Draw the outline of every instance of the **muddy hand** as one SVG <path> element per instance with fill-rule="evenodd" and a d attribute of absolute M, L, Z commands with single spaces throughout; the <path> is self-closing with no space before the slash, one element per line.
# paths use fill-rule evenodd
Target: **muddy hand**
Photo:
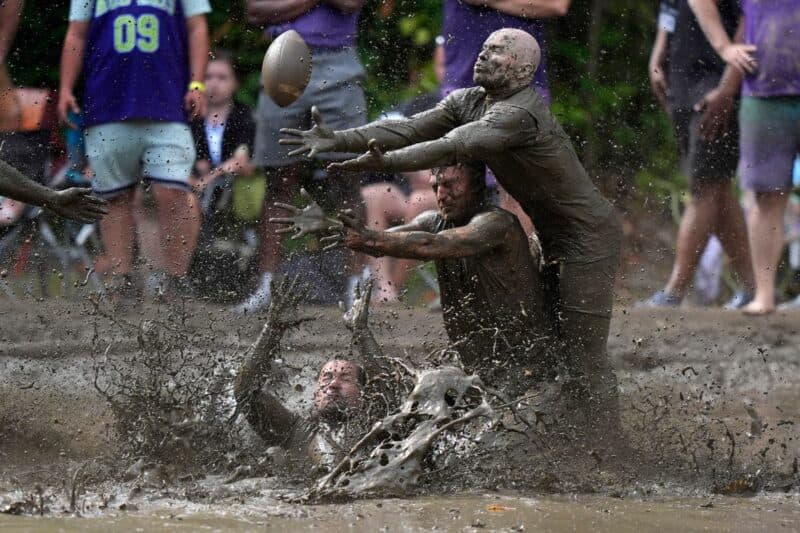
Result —
<path fill-rule="evenodd" d="M 352 331 L 357 329 L 362 330 L 366 328 L 368 324 L 369 305 L 373 287 L 373 279 L 369 278 L 362 284 L 358 283 L 355 288 L 355 297 L 351 308 L 344 314 L 343 319 L 346 327 Z"/>
<path fill-rule="evenodd" d="M 92 223 L 106 215 L 108 212 L 106 208 L 107 202 L 102 199 L 92 195 L 90 189 L 73 187 L 55 193 L 53 200 L 45 206 L 60 216 L 84 223 Z"/>
<path fill-rule="evenodd" d="M 298 307 L 308 294 L 308 287 L 300 282 L 299 276 L 288 276 L 278 281 L 273 281 L 271 287 L 271 299 L 267 315 L 267 323 L 274 328 L 278 327 L 285 328 L 292 327 L 301 323 L 313 319 L 310 317 L 302 317 L 291 319 L 287 319 L 288 315 L 295 313 Z"/>
<path fill-rule="evenodd" d="M 329 234 L 320 239 L 320 243 L 324 245 L 323 250 L 328 251 L 336 248 L 348 246 L 360 240 L 361 235 L 363 228 L 353 210 L 352 209 L 343 210 L 338 213 L 340 221 L 337 226 L 332 226 L 328 228 Z"/>
<path fill-rule="evenodd" d="M 333 130 L 324 123 L 317 107 L 313 106 L 311 110 L 311 115 L 314 126 L 309 130 L 305 131 L 289 128 L 282 128 L 279 132 L 285 136 L 279 139 L 279 144 L 286 145 L 294 145 L 299 147 L 290 151 L 287 155 L 292 156 L 306 154 L 309 159 L 314 158 L 318 153 L 325 152 L 331 152 L 336 150 L 336 144 Z"/>
<path fill-rule="evenodd" d="M 326 233 L 331 226 L 342 226 L 338 221 L 327 217 L 321 207 L 315 202 L 307 191 L 301 188 L 300 192 L 302 197 L 309 202 L 307 206 L 301 209 L 285 203 L 277 202 L 274 205 L 287 211 L 292 216 L 286 217 L 269 218 L 269 222 L 275 224 L 286 225 L 286 227 L 276 230 L 277 234 L 293 233 L 292 238 L 294 239 L 301 238 L 309 234 Z"/>
<path fill-rule="evenodd" d="M 368 151 L 363 155 L 356 158 L 341 162 L 328 164 L 327 171 L 372 171 L 383 170 L 386 164 L 386 160 L 376 140 L 373 139 L 368 142 Z"/>

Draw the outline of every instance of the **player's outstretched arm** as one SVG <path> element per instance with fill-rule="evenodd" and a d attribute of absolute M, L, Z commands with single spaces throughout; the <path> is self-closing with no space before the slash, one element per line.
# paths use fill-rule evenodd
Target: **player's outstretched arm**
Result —
<path fill-rule="evenodd" d="M 313 127 L 306 131 L 287 128 L 281 129 L 282 136 L 278 143 L 295 147 L 288 155 L 305 155 L 311 158 L 322 152 L 363 152 L 367 150 L 369 142 L 373 139 L 383 150 L 392 150 L 441 137 L 456 126 L 455 119 L 445 106 L 440 105 L 433 109 L 413 116 L 407 119 L 391 119 L 379 120 L 358 128 L 338 131 L 333 130 L 325 124 L 317 107 L 312 107 L 312 117 Z"/>
<path fill-rule="evenodd" d="M 343 212 L 339 215 L 346 229 L 343 233 L 326 237 L 321 240 L 330 247 L 340 245 L 374 256 L 386 256 L 422 260 L 430 260 L 467 257 L 488 251 L 502 244 L 507 233 L 514 220 L 499 212 L 479 213 L 466 225 L 435 233 L 420 228 L 432 228 L 431 220 L 437 214 L 432 210 L 418 216 L 409 226 L 395 228 L 385 231 L 374 231 L 366 228 L 348 213 Z"/>
<path fill-rule="evenodd" d="M 234 393 L 237 403 L 237 411 L 244 413 L 251 426 L 268 444 L 281 444 L 298 417 L 284 406 L 276 396 L 263 390 L 272 373 L 272 361 L 277 358 L 280 352 L 280 343 L 286 331 L 308 319 L 295 317 L 296 309 L 305 296 L 306 290 L 299 285 L 298 278 L 283 280 L 279 283 L 273 283 L 272 298 L 265 323 L 257 339 L 247 351 L 234 383 Z"/>
<path fill-rule="evenodd" d="M 107 213 L 105 201 L 92 195 L 90 189 L 78 188 L 71 188 L 60 191 L 50 189 L 26 177 L 12 166 L 0 160 L 0 195 L 25 203 L 47 208 L 61 216 L 86 223 L 90 223 L 101 218 Z"/>
<path fill-rule="evenodd" d="M 355 297 L 351 308 L 344 314 L 343 319 L 346 327 L 352 332 L 351 343 L 351 350 L 355 359 L 364 369 L 370 378 L 382 372 L 385 367 L 380 363 L 383 359 L 383 353 L 368 325 L 369 307 L 373 286 L 373 279 L 371 278 L 365 282 L 356 286 Z"/>

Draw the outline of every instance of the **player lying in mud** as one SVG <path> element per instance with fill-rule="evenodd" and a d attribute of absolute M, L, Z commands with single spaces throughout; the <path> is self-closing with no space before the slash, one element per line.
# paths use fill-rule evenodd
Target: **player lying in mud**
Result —
<path fill-rule="evenodd" d="M 285 129 L 280 143 L 299 146 L 289 155 L 329 152 L 367 152 L 356 159 L 330 165 L 330 170 L 399 172 L 425 169 L 478 160 L 485 162 L 499 181 L 531 218 L 541 238 L 546 267 L 544 284 L 548 300 L 548 315 L 565 346 L 577 405 L 588 407 L 587 418 L 599 426 L 615 422 L 617 415 L 617 381 L 607 357 L 606 347 L 613 301 L 613 287 L 619 260 L 621 226 L 610 202 L 600 193 L 584 169 L 567 136 L 543 100 L 530 85 L 541 58 L 538 42 L 525 31 L 506 28 L 490 34 L 474 64 L 475 87 L 454 91 L 435 108 L 404 120 L 381 120 L 353 130 L 333 131 L 320 121 L 318 113 L 311 112 L 316 126 L 308 131 Z"/>
<path fill-rule="evenodd" d="M 484 164 L 475 163 L 437 169 L 431 184 L 436 194 L 438 208 L 421 214 L 408 224 L 381 231 L 371 231 L 345 212 L 341 214 L 342 230 L 321 239 L 332 246 L 344 245 L 351 249 L 377 256 L 386 255 L 403 258 L 434 261 L 440 286 L 444 324 L 452 346 L 456 349 L 467 372 L 477 372 L 486 383 L 504 390 L 510 397 L 522 393 L 536 381 L 554 377 L 557 369 L 548 341 L 548 323 L 544 318 L 542 289 L 539 277 L 539 256 L 531 253 L 528 239 L 516 217 L 511 213 L 489 204 L 486 193 Z M 272 221 L 291 225 L 289 229 L 301 234 L 321 231 L 332 224 L 313 202 L 304 210 L 288 207 L 293 216 Z"/>
<path fill-rule="evenodd" d="M 369 281 L 344 317 L 345 326 L 352 331 L 351 358 L 330 360 L 323 365 L 317 376 L 311 413 L 304 415 L 292 412 L 270 390 L 274 376 L 273 362 L 281 357 L 281 340 L 288 330 L 309 319 L 296 317 L 297 307 L 306 294 L 295 280 L 290 282 L 285 280 L 275 286 L 266 321 L 257 339 L 247 352 L 235 380 L 234 391 L 238 412 L 244 414 L 250 425 L 267 445 L 279 446 L 284 449 L 289 462 L 327 469 L 340 460 L 351 444 L 350 439 L 357 438 L 362 434 L 348 435 L 348 431 L 363 431 L 368 427 L 353 421 L 365 417 L 366 411 L 364 390 L 369 380 L 375 380 L 384 370 L 382 363 L 383 355 L 368 326 L 368 311 L 372 285 Z M 396 407 L 390 399 L 384 409 L 389 410 Z"/>

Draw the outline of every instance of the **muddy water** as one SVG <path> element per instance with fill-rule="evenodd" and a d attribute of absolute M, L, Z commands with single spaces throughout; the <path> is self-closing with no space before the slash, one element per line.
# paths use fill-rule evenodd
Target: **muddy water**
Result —
<path fill-rule="evenodd" d="M 306 506 L 285 503 L 273 492 L 281 483 L 204 503 L 174 495 L 135 501 L 136 511 L 107 510 L 87 518 L 64 517 L 57 512 L 39 519 L 0 515 L 0 531 L 143 530 L 233 530 L 295 529 L 415 531 L 433 529 L 540 529 L 556 531 L 634 531 L 658 529 L 669 531 L 800 531 L 797 460 L 800 448 L 800 314 L 789 313 L 755 320 L 716 311 L 645 311 L 620 309 L 615 313 L 609 347 L 620 382 L 624 419 L 635 445 L 648 456 L 664 453 L 641 470 L 625 471 L 606 486 L 593 484 L 608 479 L 598 473 L 577 484 L 568 465 L 558 464 L 551 473 L 557 480 L 538 490 L 534 481 L 522 496 L 458 496 L 484 487 L 480 485 L 451 485 L 446 496 L 357 502 L 353 504 Z M 0 303 L 3 326 L 0 341 L 0 502 L 5 490 L 31 490 L 38 482 L 64 497 L 63 481 L 78 463 L 109 453 L 115 447 L 111 412 L 93 389 L 90 352 L 92 323 L 79 304 L 59 304 L 25 313 L 6 303 Z M 374 315 L 376 335 L 389 355 L 420 354 L 444 343 L 440 317 L 421 310 L 383 309 Z M 349 341 L 334 310 L 307 309 L 321 318 L 288 339 L 287 361 L 298 366 L 314 359 L 343 354 Z M 190 327 L 213 332 L 213 350 L 224 355 L 253 339 L 258 321 L 234 318 L 223 308 L 199 307 L 192 312 Z M 511 465 L 485 484 L 500 490 L 519 487 L 541 472 Z M 730 498 L 714 494 L 747 475 L 757 480 L 755 498 Z M 109 357 L 131 352 L 133 339 L 110 339 Z M 543 493 L 576 492 L 578 497 Z M 585 494 L 596 491 L 607 496 Z"/>
<path fill-rule="evenodd" d="M 564 497 L 528 497 L 492 494 L 477 496 L 379 500 L 336 505 L 294 506 L 277 503 L 266 498 L 230 506 L 165 506 L 141 511 L 83 518 L 31 518 L 0 516 L 0 530 L 8 532 L 37 531 L 45 532 L 96 531 L 247 531 L 284 530 L 395 532 L 439 530 L 452 531 L 544 531 L 561 532 L 584 531 L 621 533 L 647 531 L 675 532 L 714 531 L 727 532 L 800 531 L 800 503 L 797 495 L 765 496 L 750 499 L 722 497 L 691 499 L 644 500 L 586 496 Z"/>

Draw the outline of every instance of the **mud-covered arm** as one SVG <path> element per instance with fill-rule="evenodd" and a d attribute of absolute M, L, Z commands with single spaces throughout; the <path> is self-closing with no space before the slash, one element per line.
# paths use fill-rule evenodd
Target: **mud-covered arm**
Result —
<path fill-rule="evenodd" d="M 436 233 L 418 230 L 404 231 L 373 231 L 360 226 L 349 226 L 344 237 L 344 243 L 348 248 L 375 256 L 387 256 L 423 260 L 430 260 L 466 257 L 483 253 L 502 245 L 506 235 L 512 224 L 512 219 L 500 212 L 487 212 L 476 215 L 468 224 Z M 435 216 L 435 212 L 429 212 L 419 215 L 421 226 Z"/>
<path fill-rule="evenodd" d="M 453 165 L 457 163 L 490 159 L 525 142 L 537 129 L 534 119 L 526 110 L 514 107 L 499 106 L 479 120 L 468 123 L 453 129 L 442 138 L 426 142 L 422 142 L 386 153 L 381 151 L 384 147 L 380 142 L 368 144 L 368 152 L 357 158 L 329 165 L 330 170 L 359 171 L 371 171 L 384 170 L 390 172 L 406 172 Z"/>
<path fill-rule="evenodd" d="M 354 300 L 352 306 L 345 314 L 343 318 L 346 327 L 352 331 L 351 344 L 351 352 L 355 361 L 366 371 L 368 379 L 386 371 L 387 367 L 384 363 L 384 354 L 371 331 L 368 323 L 369 308 L 374 280 L 371 278 L 362 285 L 357 285 Z"/>

